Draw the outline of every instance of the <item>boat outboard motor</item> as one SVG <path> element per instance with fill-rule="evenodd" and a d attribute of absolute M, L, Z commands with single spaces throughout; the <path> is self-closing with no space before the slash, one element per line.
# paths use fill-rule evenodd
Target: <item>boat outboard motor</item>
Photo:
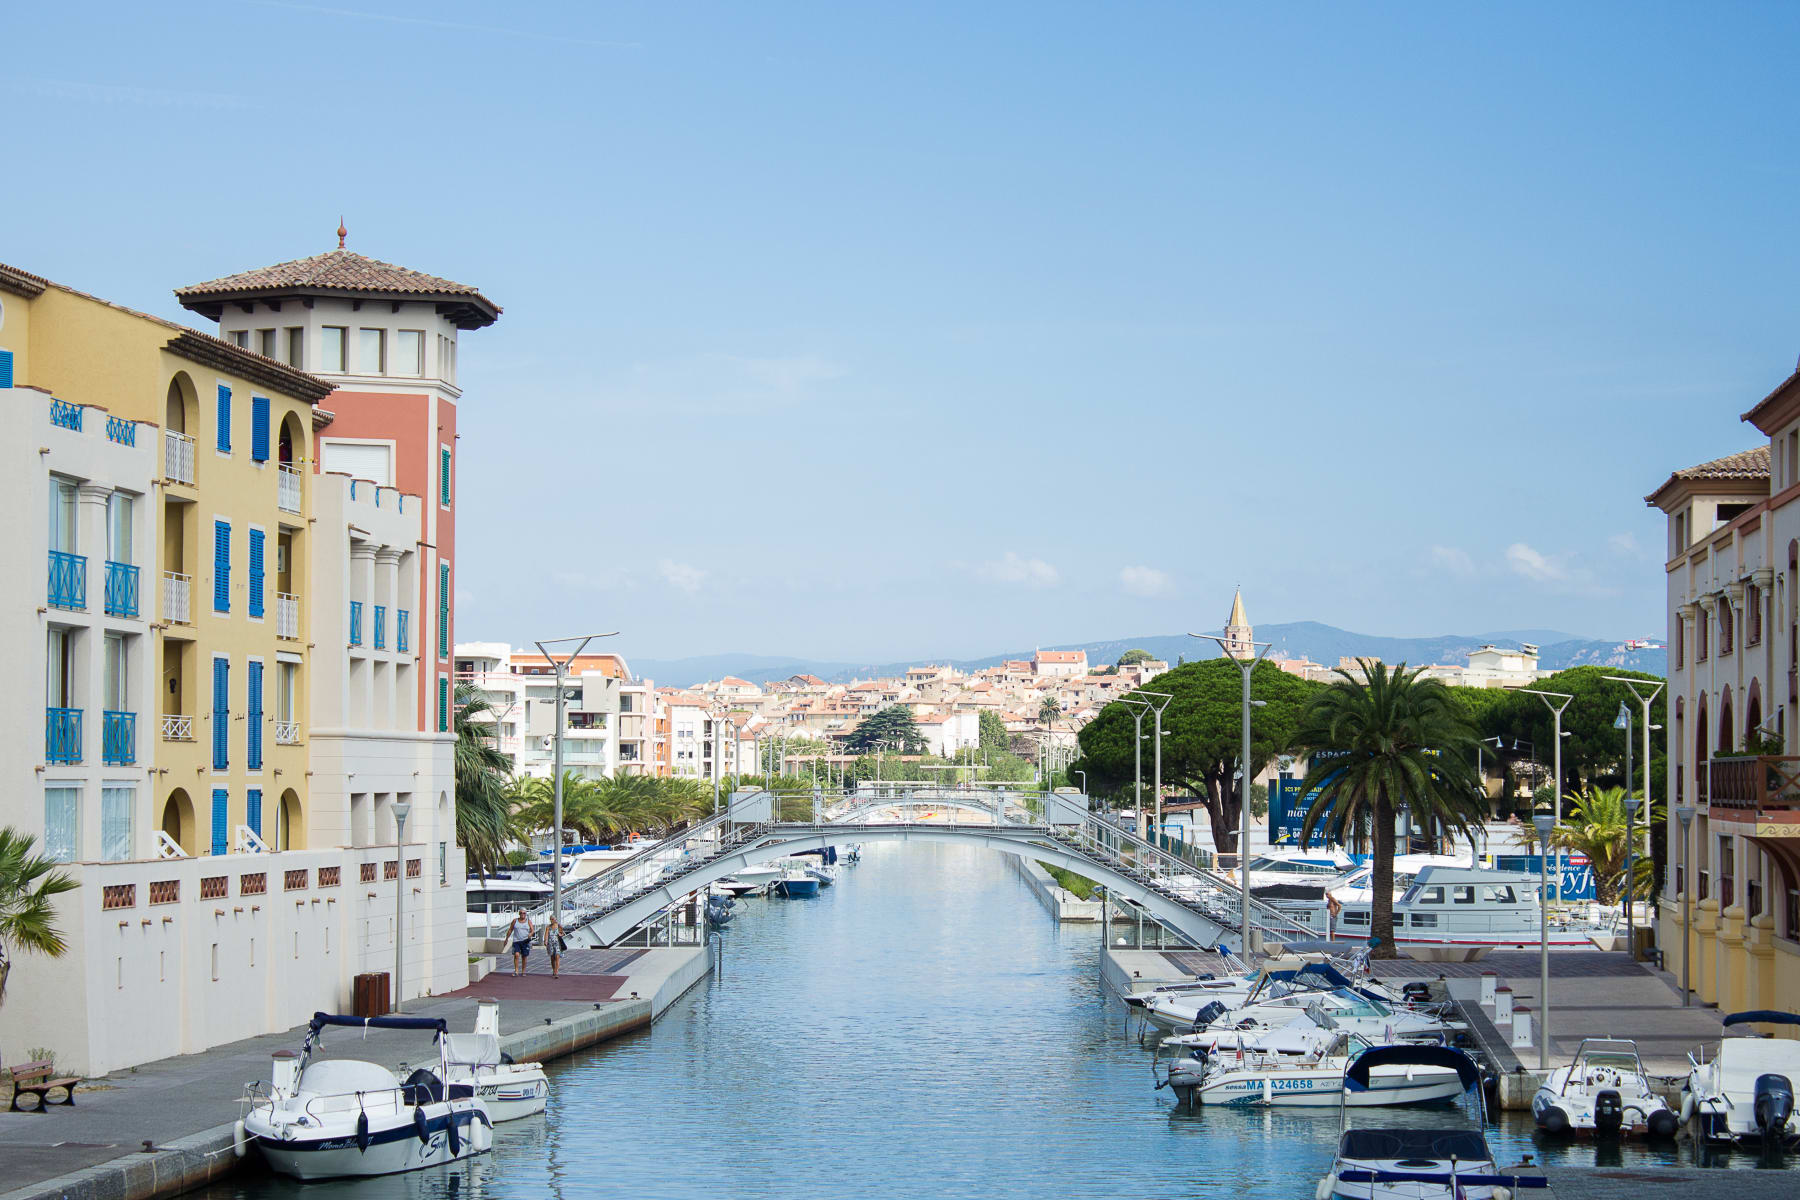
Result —
<path fill-rule="evenodd" d="M 1794 1096 L 1792 1084 L 1786 1076 L 1772 1073 L 1757 1076 L 1754 1086 L 1753 1112 L 1756 1125 L 1765 1139 L 1776 1139 L 1784 1136 L 1794 1109 Z"/>
<path fill-rule="evenodd" d="M 1412 981 L 1405 983 L 1402 990 L 1404 1000 L 1409 1003 L 1417 1004 L 1429 1002 L 1430 997 L 1430 985 L 1423 981 Z"/>
<path fill-rule="evenodd" d="M 1623 1107 L 1620 1092 L 1615 1089 L 1607 1088 L 1596 1093 L 1594 1099 L 1594 1117 L 1596 1133 L 1601 1136 L 1617 1136 L 1621 1128 L 1623 1120 Z"/>
<path fill-rule="evenodd" d="M 1194 1024 L 1194 1028 L 1196 1032 L 1203 1030 L 1219 1017 L 1228 1011 L 1223 1002 L 1215 1000 L 1205 1005 L 1197 1012 Z"/>

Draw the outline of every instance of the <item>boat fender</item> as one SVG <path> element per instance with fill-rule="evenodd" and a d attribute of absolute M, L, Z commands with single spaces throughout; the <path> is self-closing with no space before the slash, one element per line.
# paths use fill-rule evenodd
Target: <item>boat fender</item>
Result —
<path fill-rule="evenodd" d="M 422 1106 L 415 1108 L 413 1122 L 416 1134 L 422 1144 L 429 1145 L 430 1136 L 427 1119 Z"/>
<path fill-rule="evenodd" d="M 509 1053 L 502 1052 L 500 1059 L 500 1063 L 507 1065 L 515 1065 L 515 1060 Z"/>
<path fill-rule="evenodd" d="M 1327 1174 L 1319 1183 L 1315 1191 L 1315 1200 L 1330 1200 L 1334 1192 L 1336 1181 L 1336 1174 Z"/>
<path fill-rule="evenodd" d="M 447 1140 L 452 1157 L 460 1156 L 461 1138 L 456 1117 L 452 1116 L 447 1126 Z"/>
<path fill-rule="evenodd" d="M 1668 1109 L 1663 1108 L 1649 1114 L 1647 1122 L 1649 1136 L 1658 1139 L 1671 1139 L 1676 1136 L 1678 1125 L 1675 1114 Z"/>
<path fill-rule="evenodd" d="M 1680 1124 L 1687 1125 L 1693 1118 L 1695 1106 L 1694 1096 L 1691 1090 L 1684 1089 L 1681 1096 L 1679 1119 Z"/>
<path fill-rule="evenodd" d="M 1512 1200 L 1513 1194 L 1513 1189 L 1502 1186 L 1498 1186 L 1492 1189 L 1491 1196 L 1492 1200 Z"/>
<path fill-rule="evenodd" d="M 357 1118 L 355 1139 L 360 1152 L 366 1152 L 370 1144 L 369 1122 L 366 1111 L 359 1113 Z"/>
<path fill-rule="evenodd" d="M 247 1134 L 244 1120 L 240 1118 L 234 1122 L 233 1131 L 233 1145 L 234 1157 L 243 1158 L 247 1152 Z"/>
<path fill-rule="evenodd" d="M 1561 1108 L 1554 1105 L 1545 1105 L 1537 1115 L 1539 1127 L 1549 1134 L 1560 1134 L 1568 1131 L 1570 1124 L 1568 1113 Z"/>

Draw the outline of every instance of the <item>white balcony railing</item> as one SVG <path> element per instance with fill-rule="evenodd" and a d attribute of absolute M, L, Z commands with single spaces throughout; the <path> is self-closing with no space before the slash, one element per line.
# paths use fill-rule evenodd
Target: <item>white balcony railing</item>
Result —
<path fill-rule="evenodd" d="M 281 639 L 296 640 L 300 637 L 299 604 L 299 597 L 284 593 L 276 593 L 276 636 Z"/>
<path fill-rule="evenodd" d="M 191 623 L 191 580 L 189 576 L 176 572 L 164 571 L 162 586 L 162 613 L 165 620 L 185 624 Z"/>
<path fill-rule="evenodd" d="M 163 714 L 161 718 L 161 740 L 190 742 L 194 740 L 193 726 L 194 720 L 193 715 Z"/>
<path fill-rule="evenodd" d="M 295 745 L 300 743 L 299 724 L 293 721 L 275 721 L 273 725 L 274 740 L 279 745 Z"/>
<path fill-rule="evenodd" d="M 298 514 L 301 510 L 301 473 L 298 468 L 281 463 L 278 467 L 278 508 L 285 512 Z"/>
<path fill-rule="evenodd" d="M 194 439 L 182 433 L 164 430 L 164 472 L 168 479 L 188 485 L 194 485 L 195 455 L 195 444 Z"/>

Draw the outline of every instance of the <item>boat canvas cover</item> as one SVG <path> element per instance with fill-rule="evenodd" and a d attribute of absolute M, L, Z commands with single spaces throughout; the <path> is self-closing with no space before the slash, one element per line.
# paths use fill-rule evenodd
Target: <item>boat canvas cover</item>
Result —
<path fill-rule="evenodd" d="M 314 1033 L 327 1026 L 423 1030 L 435 1031 L 441 1035 L 448 1032 L 447 1022 L 443 1018 L 411 1017 L 399 1015 L 364 1017 L 316 1012 L 310 1023 L 310 1029 Z"/>
<path fill-rule="evenodd" d="M 1767 1023 L 1793 1025 L 1800 1025 L 1800 1014 L 1771 1010 L 1753 1010 L 1730 1014 L 1723 1019 L 1722 1024 L 1728 1027 L 1746 1023 Z"/>
<path fill-rule="evenodd" d="M 446 1062 L 455 1065 L 477 1067 L 498 1065 L 501 1060 L 501 1051 L 498 1037 L 492 1034 L 478 1033 L 459 1033 L 448 1035 L 445 1040 L 444 1058 Z"/>
<path fill-rule="evenodd" d="M 1392 1066 L 1428 1066 L 1455 1069 L 1465 1091 L 1479 1083 L 1479 1073 L 1472 1060 L 1462 1052 L 1448 1047 L 1423 1045 L 1385 1045 L 1371 1048 L 1357 1057 L 1346 1070 L 1344 1078 L 1346 1090 L 1364 1090 L 1370 1086 L 1371 1073 L 1375 1067 Z"/>
<path fill-rule="evenodd" d="M 315 1062 L 305 1068 L 300 1077 L 298 1090 L 321 1095 L 341 1095 L 389 1091 L 397 1088 L 397 1080 L 392 1072 L 376 1064 L 358 1060 L 334 1059 Z"/>
<path fill-rule="evenodd" d="M 1479 1163 L 1491 1161 L 1491 1153 L 1482 1134 L 1473 1130 L 1387 1128 L 1383 1129 L 1353 1129 L 1345 1131 L 1340 1140 L 1339 1158 L 1366 1161 L 1427 1160 L 1447 1161 L 1452 1158 L 1462 1162 Z"/>
<path fill-rule="evenodd" d="M 1771 1073 L 1786 1075 L 1792 1081 L 1800 1081 L 1800 1040 L 1732 1037 L 1721 1040 L 1714 1075 L 1720 1090 L 1728 1094 L 1753 1095 L 1757 1077 Z"/>

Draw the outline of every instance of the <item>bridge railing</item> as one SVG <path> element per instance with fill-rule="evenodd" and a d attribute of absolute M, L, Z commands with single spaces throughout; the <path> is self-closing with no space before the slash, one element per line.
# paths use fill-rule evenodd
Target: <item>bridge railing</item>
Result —
<path fill-rule="evenodd" d="M 998 824 L 1029 824 L 1029 808 L 1011 792 L 986 792 L 958 789 L 923 788 L 889 794 L 856 794 L 845 804 L 825 809 L 821 815 L 827 824 L 855 824 L 872 814 L 893 810 L 934 805 L 985 813 Z"/>

